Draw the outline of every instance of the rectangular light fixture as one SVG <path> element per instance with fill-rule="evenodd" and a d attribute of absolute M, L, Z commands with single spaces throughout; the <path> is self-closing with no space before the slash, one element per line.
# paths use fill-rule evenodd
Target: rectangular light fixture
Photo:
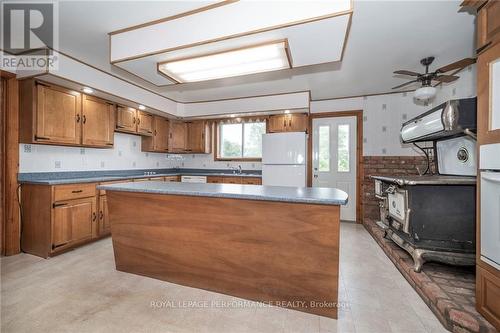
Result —
<path fill-rule="evenodd" d="M 265 72 L 291 68 L 291 64 L 287 41 L 281 40 L 272 42 L 228 50 L 220 52 L 173 60 L 158 63 L 158 70 L 161 74 L 174 81 L 180 83 L 193 82 L 224 78 Z"/>

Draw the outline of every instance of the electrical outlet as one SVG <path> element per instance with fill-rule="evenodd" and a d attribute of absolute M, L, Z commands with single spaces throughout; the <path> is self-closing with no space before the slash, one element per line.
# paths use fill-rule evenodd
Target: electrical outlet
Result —
<path fill-rule="evenodd" d="M 402 116 L 403 121 L 404 120 L 407 120 L 407 115 L 405 112 Z"/>
<path fill-rule="evenodd" d="M 149 153 L 146 152 L 145 155 L 147 158 L 149 155 Z"/>
<path fill-rule="evenodd" d="M 85 155 L 85 148 L 80 148 L 80 153 L 81 155 Z"/>
<path fill-rule="evenodd" d="M 32 146 L 29 144 L 25 144 L 23 148 L 24 149 L 24 153 L 31 153 L 32 151 Z"/>
<path fill-rule="evenodd" d="M 384 154 L 384 156 L 387 152 L 386 148 L 383 148 L 382 150 L 382 154 Z"/>
<path fill-rule="evenodd" d="M 382 127 L 382 132 L 386 132 L 387 131 L 387 127 L 385 126 Z"/>
<path fill-rule="evenodd" d="M 135 167 L 136 167 L 136 163 L 137 162 L 133 161 L 132 166 Z"/>
<path fill-rule="evenodd" d="M 158 161 L 157 160 L 156 165 L 158 168 L 160 163 Z"/>
<path fill-rule="evenodd" d="M 55 161 L 54 167 L 57 169 L 61 168 L 61 161 Z"/>
<path fill-rule="evenodd" d="M 105 162 L 103 161 L 100 162 L 100 167 L 103 168 L 104 168 L 105 164 Z"/>
<path fill-rule="evenodd" d="M 137 143 L 134 139 L 132 142 L 132 146 L 135 147 L 137 146 Z"/>
<path fill-rule="evenodd" d="M 382 110 L 386 110 L 387 109 L 387 105 L 386 104 L 382 104 Z"/>

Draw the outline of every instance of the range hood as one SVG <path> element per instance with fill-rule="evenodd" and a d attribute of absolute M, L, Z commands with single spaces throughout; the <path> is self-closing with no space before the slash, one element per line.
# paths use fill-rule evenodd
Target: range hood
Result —
<path fill-rule="evenodd" d="M 461 134 L 467 131 L 475 132 L 477 128 L 476 115 L 476 97 L 471 98 L 451 100 L 444 103 L 404 123 L 401 129 L 401 139 L 403 143 L 407 143 L 427 141 L 432 141 Z"/>

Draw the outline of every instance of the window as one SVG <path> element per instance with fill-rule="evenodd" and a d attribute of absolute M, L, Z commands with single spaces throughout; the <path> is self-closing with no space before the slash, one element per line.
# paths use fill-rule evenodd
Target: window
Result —
<path fill-rule="evenodd" d="M 219 133 L 219 137 L 217 157 L 220 159 L 262 159 L 262 134 L 266 133 L 266 125 L 265 121 L 257 121 L 255 122 L 227 123 L 221 123 L 218 125 Z"/>
<path fill-rule="evenodd" d="M 319 126 L 319 147 L 318 151 L 319 169 L 320 172 L 330 172 L 330 126 Z"/>
<path fill-rule="evenodd" d="M 350 170 L 349 142 L 349 125 L 345 124 L 343 125 L 338 125 L 338 172 L 349 172 Z"/>

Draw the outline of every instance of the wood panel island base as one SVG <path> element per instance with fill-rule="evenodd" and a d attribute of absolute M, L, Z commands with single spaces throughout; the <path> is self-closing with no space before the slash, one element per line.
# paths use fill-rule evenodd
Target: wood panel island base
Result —
<path fill-rule="evenodd" d="M 347 195 L 340 190 L 321 188 L 292 188 L 251 185 L 144 182 L 138 183 L 116 184 L 98 187 L 107 191 L 113 245 L 117 270 L 142 275 L 182 285 L 204 289 L 333 318 L 337 318 L 338 280 L 339 276 L 339 205 L 347 204 Z"/>

